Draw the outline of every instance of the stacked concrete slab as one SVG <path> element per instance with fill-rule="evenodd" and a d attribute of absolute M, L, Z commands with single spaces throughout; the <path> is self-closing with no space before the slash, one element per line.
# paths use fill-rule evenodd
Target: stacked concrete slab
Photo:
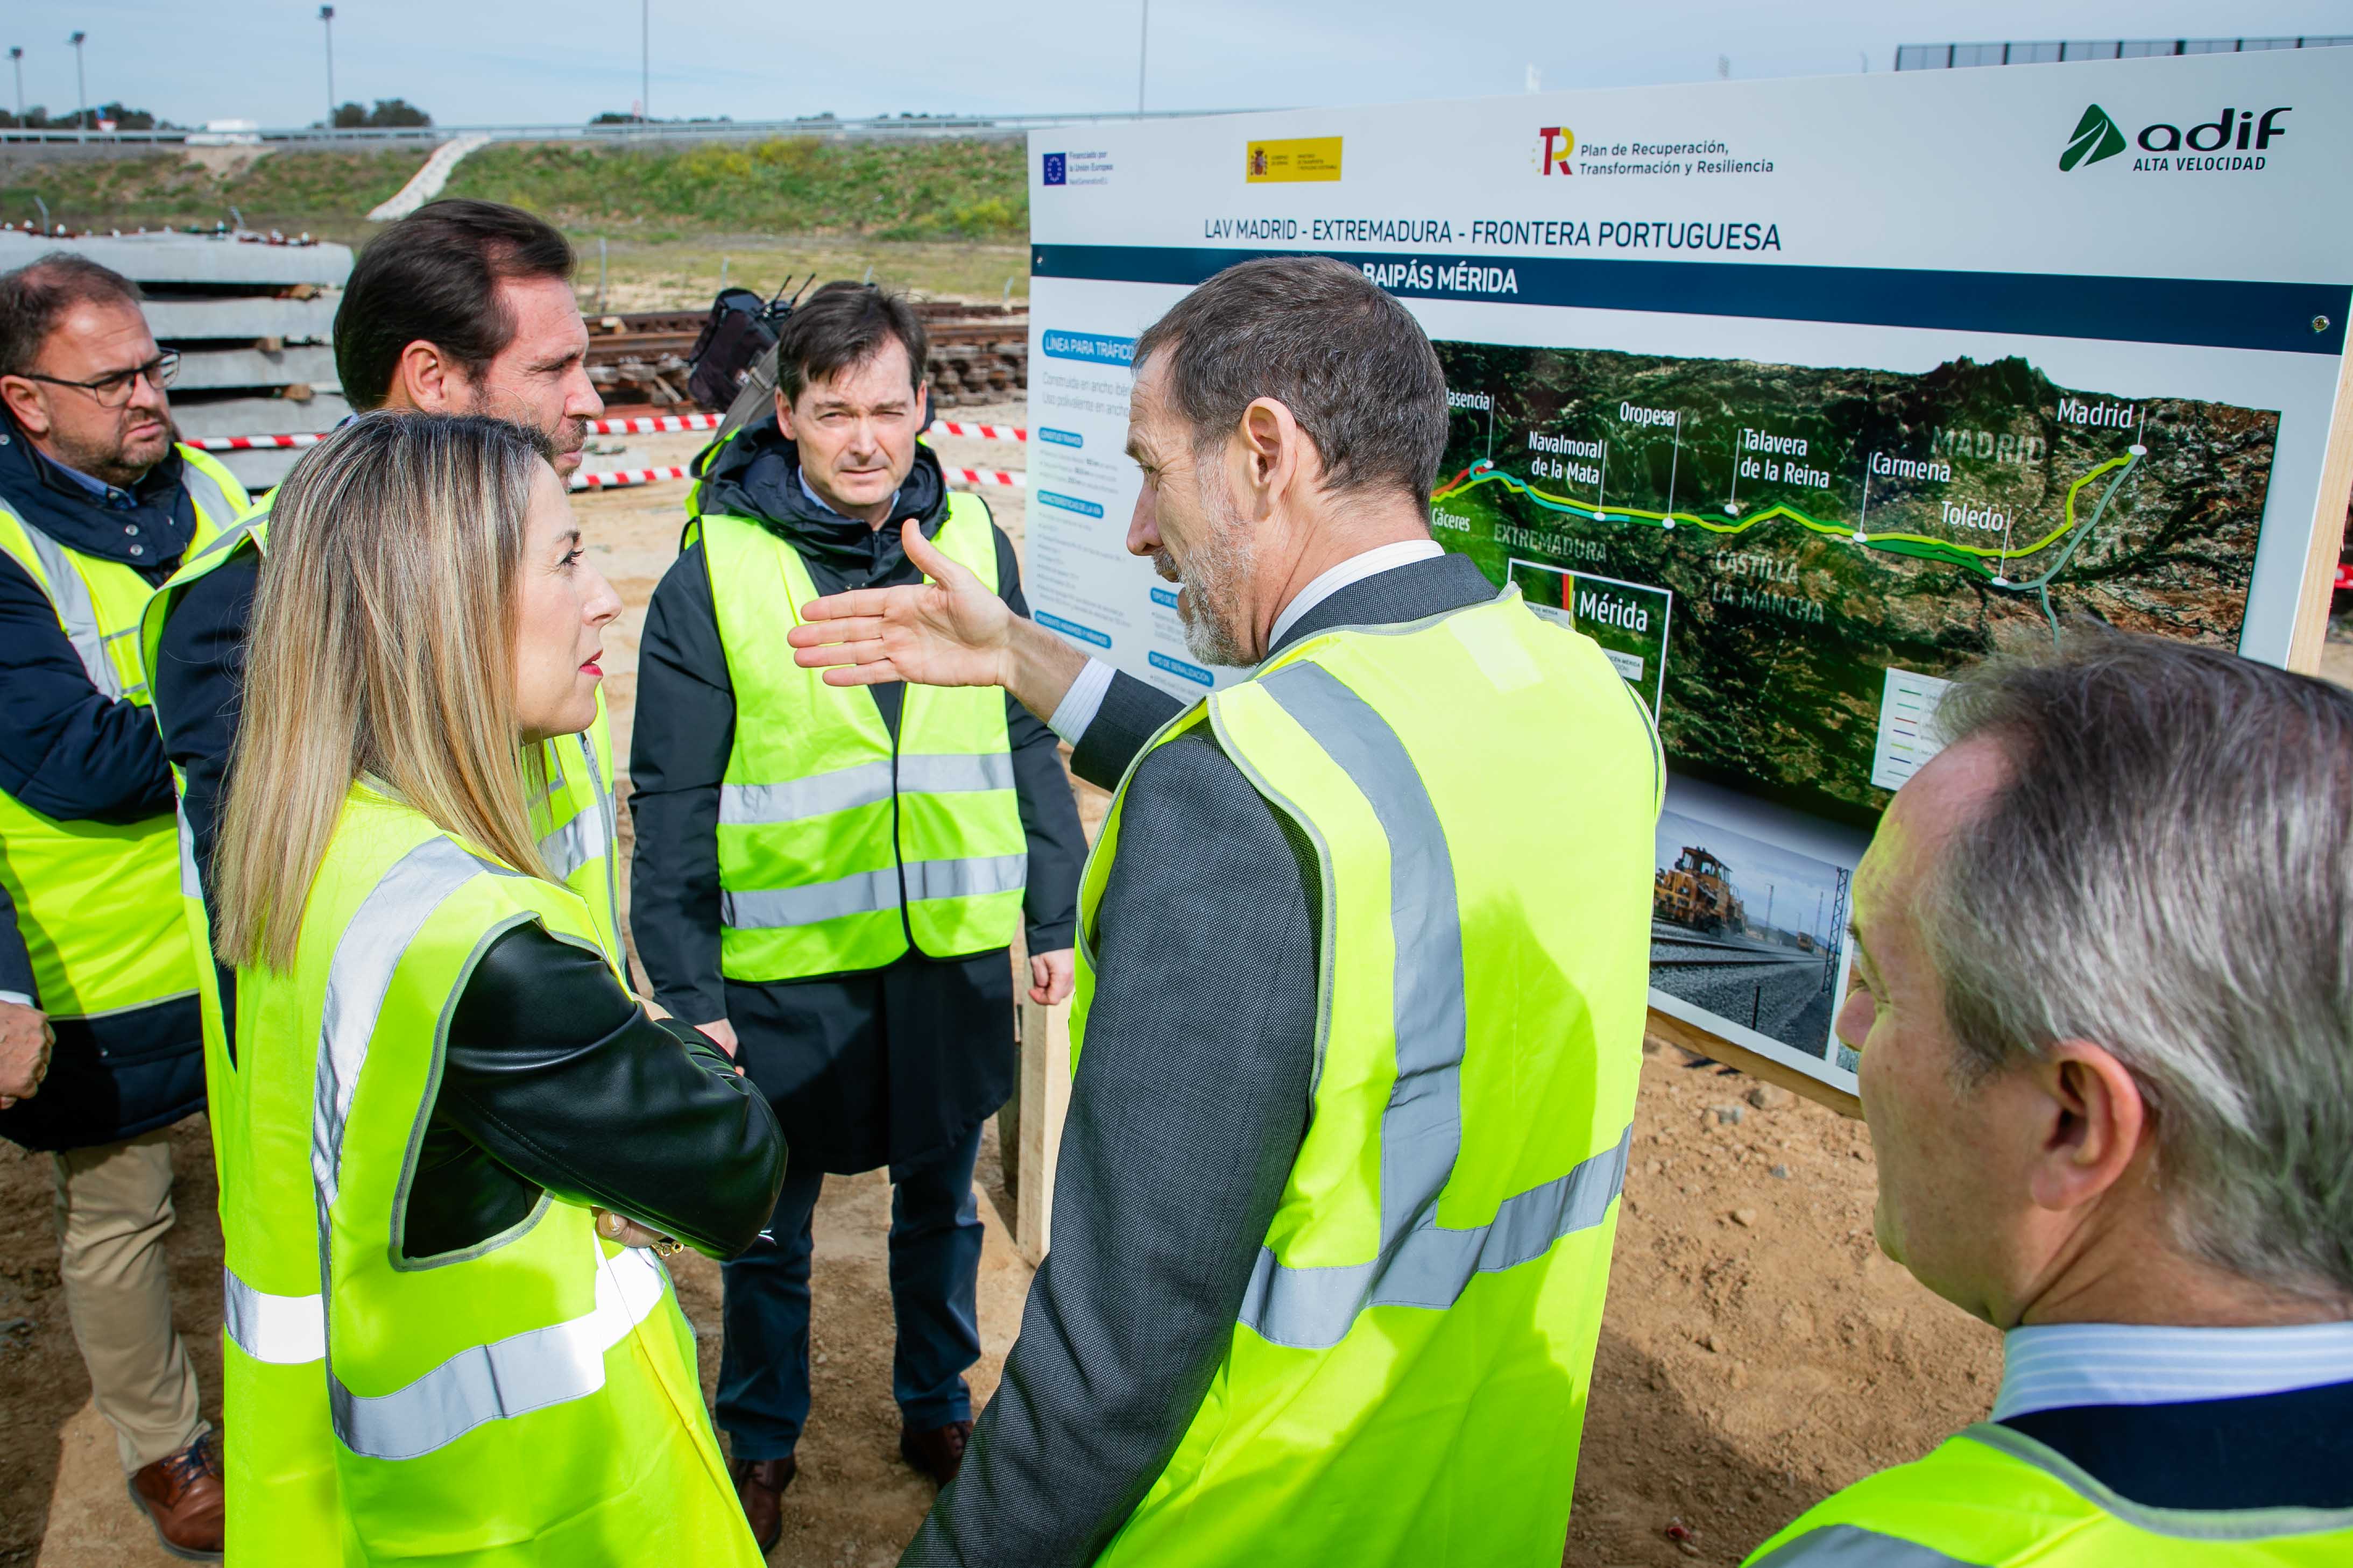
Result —
<path fill-rule="evenodd" d="M 147 298 L 145 315 L 159 343 L 183 352 L 182 370 L 169 395 L 183 438 L 314 432 L 331 428 L 348 414 L 333 363 L 331 329 L 353 256 L 344 245 L 273 243 L 250 237 L 164 233 L 60 239 L 0 228 L 0 271 L 58 248 L 87 257 L 139 282 Z M 274 487 L 301 454 L 291 449 L 216 453 L 249 489 Z"/>

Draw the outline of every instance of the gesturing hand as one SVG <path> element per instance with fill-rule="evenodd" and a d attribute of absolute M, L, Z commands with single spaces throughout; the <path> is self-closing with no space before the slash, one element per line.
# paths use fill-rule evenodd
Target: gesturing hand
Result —
<path fill-rule="evenodd" d="M 36 1096 L 48 1068 L 55 1035 L 45 1014 L 34 1006 L 0 1002 L 0 1109 L 11 1108 L 20 1100 Z"/>
<path fill-rule="evenodd" d="M 908 557 L 930 580 L 919 585 L 855 590 L 818 599 L 802 609 L 805 623 L 787 633 L 798 665 L 825 668 L 825 682 L 844 687 L 901 681 L 943 687 L 1007 685 L 1007 650 L 1015 619 L 1003 600 L 971 572 L 937 551 L 913 518 L 902 525 L 901 537 Z"/>

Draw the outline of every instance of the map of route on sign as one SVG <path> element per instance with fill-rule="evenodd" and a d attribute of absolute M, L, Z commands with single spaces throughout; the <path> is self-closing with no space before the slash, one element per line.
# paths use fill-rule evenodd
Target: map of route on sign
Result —
<path fill-rule="evenodd" d="M 1951 362 L 1922 374 L 1442 342 L 1438 345 L 1454 407 L 1432 510 L 1437 538 L 1595 638 L 1658 718 L 1671 762 L 1683 772 L 1861 824 L 1884 807 L 1920 694 L 1989 651 L 2048 642 L 2070 616 L 2235 647 L 2242 621 L 2277 430 L 2276 413 L 2179 398 L 2128 398 L 2056 386 L 2023 359 Z"/>

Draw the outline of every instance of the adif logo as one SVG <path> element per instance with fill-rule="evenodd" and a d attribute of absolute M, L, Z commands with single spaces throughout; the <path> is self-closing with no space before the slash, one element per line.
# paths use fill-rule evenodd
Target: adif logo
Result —
<path fill-rule="evenodd" d="M 2280 119 L 2292 111 L 2291 106 L 2279 106 L 2256 113 L 2225 106 L 2215 120 L 2183 128 L 2167 121 L 2143 126 L 2132 142 L 2141 150 L 2132 167 L 2141 171 L 2262 171 L 2272 142 L 2289 133 Z M 2060 171 L 2068 172 L 2116 156 L 2126 150 L 2126 136 L 2097 103 L 2086 107 L 2059 159 Z"/>
<path fill-rule="evenodd" d="M 2095 103 L 2088 107 L 2077 124 L 2059 162 L 2061 172 L 2071 172 L 2080 163 L 2096 163 L 2117 154 L 2126 148 L 2125 139 L 2105 110 Z"/>
<path fill-rule="evenodd" d="M 1573 132 L 1567 127 L 1540 128 L 1537 158 L 1542 174 L 1571 175 L 1574 172 L 1570 160 L 1577 145 Z"/>

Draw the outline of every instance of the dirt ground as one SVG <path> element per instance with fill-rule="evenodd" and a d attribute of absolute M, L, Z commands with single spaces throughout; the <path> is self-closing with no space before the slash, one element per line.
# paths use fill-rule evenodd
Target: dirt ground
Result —
<path fill-rule="evenodd" d="M 1797 1511 L 1864 1473 L 1915 1456 L 1988 1409 L 2000 1372 L 1998 1336 L 1928 1294 L 1875 1251 L 1869 1231 L 1874 1166 L 1862 1126 L 1665 1047 L 1646 1058 L 1605 1327 L 1587 1417 L 1566 1564 L 1732 1563 Z M 37 1562 L 45 1568 L 169 1563 L 124 1496 L 110 1435 L 94 1411 L 58 1291 L 47 1160 L 1 1143 L 0 1316 L 0 1421 L 14 1454 L 0 1479 L 0 1564 Z M 892 1563 L 930 1504 L 931 1488 L 898 1461 L 890 1388 L 891 1321 L 886 1270 L 887 1183 L 875 1174 L 830 1182 L 816 1218 L 814 1408 L 774 1563 L 797 1568 L 880 1568 Z M 607 643 L 606 664 L 617 752 L 626 758 L 643 605 L 675 552 L 682 485 L 671 484 L 584 497 L 577 502 L 596 560 L 631 606 Z M 174 1133 L 180 1221 L 170 1240 L 177 1324 L 189 1342 L 210 1408 L 217 1413 L 220 1246 L 206 1131 L 197 1117 Z M 978 1399 L 993 1392 L 1030 1276 L 998 1217 L 1004 1199 L 993 1132 L 981 1157 L 987 1241 L 978 1302 L 986 1354 L 971 1377 Z M 716 1377 L 719 1269 L 689 1253 L 676 1270 L 682 1304 L 698 1329 L 706 1393 Z M 603 440 L 592 468 L 681 463 L 694 437 Z M 950 463 L 1019 467 L 1018 448 L 941 438 Z M 990 490 L 998 521 L 1020 540 L 1021 492 Z M 1017 405 L 957 412 L 975 422 L 1021 422 Z M 2330 649 L 2339 677 L 2353 676 L 2353 646 Z M 1085 791 L 1090 824 L 1100 818 L 1100 795 Z"/>

